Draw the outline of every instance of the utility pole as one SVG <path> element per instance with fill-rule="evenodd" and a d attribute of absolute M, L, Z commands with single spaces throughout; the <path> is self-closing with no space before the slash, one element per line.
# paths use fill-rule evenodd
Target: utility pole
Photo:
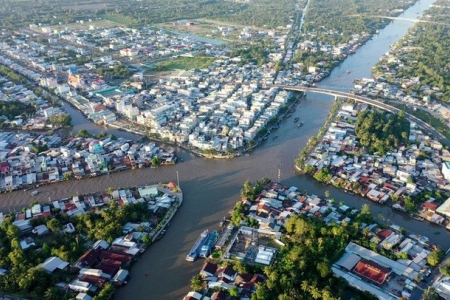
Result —
<path fill-rule="evenodd" d="M 279 166 L 278 168 L 277 181 L 279 184 L 281 180 L 281 167 Z"/>

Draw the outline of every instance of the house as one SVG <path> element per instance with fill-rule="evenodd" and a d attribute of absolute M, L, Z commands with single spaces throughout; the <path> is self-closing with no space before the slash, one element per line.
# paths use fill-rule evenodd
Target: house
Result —
<path fill-rule="evenodd" d="M 227 294 L 223 291 L 218 291 L 214 292 L 210 299 L 213 300 L 223 300 L 227 299 Z"/>
<path fill-rule="evenodd" d="M 92 247 L 93 249 L 97 249 L 100 248 L 106 250 L 110 247 L 109 243 L 104 240 L 99 240 L 97 241 L 96 241 Z"/>
<path fill-rule="evenodd" d="M 230 281 L 234 282 L 237 276 L 237 272 L 230 266 L 226 266 L 226 267 L 219 268 L 216 273 L 218 278 L 222 277 Z"/>
<path fill-rule="evenodd" d="M 376 285 L 380 286 L 384 284 L 391 271 L 390 269 L 383 267 L 375 262 L 364 259 L 361 259 L 356 265 L 352 271 L 367 280 L 368 280 Z"/>
<path fill-rule="evenodd" d="M 23 250 L 26 250 L 33 246 L 37 246 L 36 245 L 33 239 L 29 237 L 25 239 L 20 241 L 20 245 Z"/>
<path fill-rule="evenodd" d="M 35 227 L 33 227 L 35 228 L 31 231 L 35 234 L 39 236 L 41 236 L 45 235 L 49 233 L 49 230 L 46 225 L 42 224 L 43 225 L 39 225 Z"/>
<path fill-rule="evenodd" d="M 69 284 L 69 289 L 70 289 L 77 292 L 82 292 L 86 293 L 93 289 L 93 290 L 97 289 L 90 284 L 90 283 L 78 280 L 79 279 L 76 279 L 70 283 Z"/>
<path fill-rule="evenodd" d="M 90 300 L 93 298 L 85 293 L 78 293 L 75 299 L 78 300 Z"/>
<path fill-rule="evenodd" d="M 438 203 L 432 202 L 426 201 L 428 202 L 423 203 L 423 208 L 427 210 L 428 211 L 435 212 L 437 209 L 439 205 Z"/>
<path fill-rule="evenodd" d="M 443 162 L 442 167 L 442 174 L 446 180 L 450 180 L 450 162 Z"/>
<path fill-rule="evenodd" d="M 111 282 L 116 285 L 119 286 L 126 284 L 126 281 L 129 275 L 129 273 L 128 271 L 124 269 L 120 269 L 112 279 Z"/>
<path fill-rule="evenodd" d="M 198 300 L 202 299 L 202 294 L 199 293 L 194 291 L 192 291 L 188 293 L 183 299 L 184 300 Z"/>
<path fill-rule="evenodd" d="M 90 249 L 82 255 L 77 261 L 74 265 L 76 267 L 81 269 L 87 267 L 92 267 L 95 263 L 99 261 L 99 257 L 101 250 L 102 249 Z"/>
<path fill-rule="evenodd" d="M 53 257 L 55 256 L 47 258 L 43 263 L 42 263 L 38 265 L 38 267 L 43 268 L 46 272 L 51 273 L 52 273 L 59 270 L 63 270 L 67 268 L 69 264 L 69 263 L 57 257 Z"/>
<path fill-rule="evenodd" d="M 200 272 L 201 275 L 205 277 L 209 277 L 214 276 L 214 275 L 216 272 L 218 267 L 216 264 L 209 262 L 207 262 L 203 267 Z"/>

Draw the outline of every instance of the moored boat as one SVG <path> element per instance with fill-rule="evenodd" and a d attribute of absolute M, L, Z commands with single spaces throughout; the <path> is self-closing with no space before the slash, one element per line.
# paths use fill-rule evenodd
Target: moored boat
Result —
<path fill-rule="evenodd" d="M 186 260 L 192 262 L 198 257 L 200 250 L 208 236 L 209 232 L 209 231 L 207 228 L 206 230 L 202 232 L 200 236 L 199 236 L 191 249 L 189 253 L 186 257 Z"/>
<path fill-rule="evenodd" d="M 206 258 L 210 255 L 211 251 L 215 244 L 217 240 L 219 235 L 217 231 L 213 231 L 215 232 L 210 233 L 201 247 L 201 249 L 199 255 L 201 257 Z"/>

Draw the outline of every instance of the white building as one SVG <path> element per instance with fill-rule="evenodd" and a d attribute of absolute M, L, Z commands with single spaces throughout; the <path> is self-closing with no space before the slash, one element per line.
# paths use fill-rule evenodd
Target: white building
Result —
<path fill-rule="evenodd" d="M 445 179 L 450 180 L 450 162 L 444 162 L 442 165 L 442 173 Z"/>

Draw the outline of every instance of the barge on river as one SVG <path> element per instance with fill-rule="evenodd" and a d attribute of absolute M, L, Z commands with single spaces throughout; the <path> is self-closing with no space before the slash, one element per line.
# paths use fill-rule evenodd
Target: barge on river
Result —
<path fill-rule="evenodd" d="M 210 255 L 211 251 L 215 244 L 219 236 L 219 234 L 217 231 L 213 231 L 215 232 L 210 233 L 201 247 L 200 253 L 200 257 L 206 258 Z"/>
<path fill-rule="evenodd" d="M 209 235 L 209 230 L 207 229 L 204 231 L 203 231 L 194 244 L 186 258 L 187 261 L 192 262 L 199 256 L 201 248 L 207 239 Z"/>

